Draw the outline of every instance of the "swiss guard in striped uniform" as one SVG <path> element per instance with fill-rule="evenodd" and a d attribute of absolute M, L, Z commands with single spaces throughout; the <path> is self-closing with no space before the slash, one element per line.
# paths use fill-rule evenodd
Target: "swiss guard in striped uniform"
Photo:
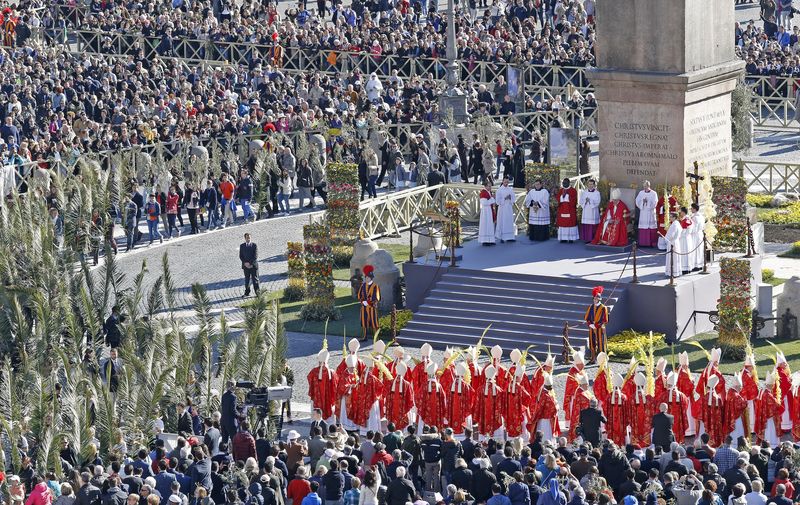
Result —
<path fill-rule="evenodd" d="M 379 287 L 374 282 L 374 267 L 371 265 L 365 265 L 363 271 L 367 281 L 360 286 L 358 293 L 358 299 L 361 304 L 360 311 L 360 319 L 362 330 L 361 340 L 365 340 L 368 335 L 373 335 L 379 326 L 377 305 L 381 298 Z"/>
<path fill-rule="evenodd" d="M 598 354 L 601 352 L 606 352 L 606 332 L 605 328 L 608 322 L 608 309 L 602 302 L 603 286 L 597 286 L 592 290 L 593 302 L 587 310 L 585 318 L 589 331 L 589 347 L 591 354 L 591 361 L 595 362 Z"/>

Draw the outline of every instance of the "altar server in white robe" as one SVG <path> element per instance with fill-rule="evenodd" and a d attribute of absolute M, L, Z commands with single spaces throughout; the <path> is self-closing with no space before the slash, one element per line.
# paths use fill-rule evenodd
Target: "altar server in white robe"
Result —
<path fill-rule="evenodd" d="M 524 206 L 529 209 L 529 238 L 533 241 L 545 241 L 549 239 L 550 213 L 550 195 L 548 190 L 543 187 L 541 179 L 536 179 L 532 190 L 528 193 L 524 202 Z"/>
<path fill-rule="evenodd" d="M 492 187 L 491 180 L 487 178 L 484 182 L 484 187 L 481 191 L 479 196 L 480 206 L 479 235 L 479 242 L 483 245 L 495 245 L 495 218 L 496 214 L 495 199 L 492 194 Z"/>
<path fill-rule="evenodd" d="M 509 241 L 515 241 L 517 231 L 515 222 L 514 207 L 516 196 L 513 189 L 509 184 L 509 178 L 504 176 L 500 187 L 496 190 L 495 199 L 497 206 L 497 210 L 495 236 L 502 242 Z"/>
<path fill-rule="evenodd" d="M 643 190 L 639 192 L 636 198 L 636 206 L 639 211 L 638 230 L 638 245 L 641 247 L 656 247 L 658 240 L 658 228 L 656 218 L 656 207 L 658 200 L 656 192 L 651 189 L 651 185 L 649 181 L 644 181 L 643 186 Z"/>
<path fill-rule="evenodd" d="M 665 273 L 668 277 L 672 275 L 676 277 L 680 276 L 682 272 L 681 267 L 680 253 L 682 252 L 681 237 L 683 234 L 683 229 L 677 213 L 670 213 L 671 223 L 664 238 L 667 246 L 666 262 L 665 267 Z M 672 250 L 674 253 L 670 254 Z"/>
<path fill-rule="evenodd" d="M 691 269 L 693 271 L 698 271 L 702 270 L 704 262 L 704 247 L 703 245 L 704 239 L 705 219 L 697 204 L 692 204 L 692 213 L 691 217 L 692 221 L 691 231 L 693 238 L 694 247 L 697 247 L 691 256 L 692 260 Z"/>
<path fill-rule="evenodd" d="M 591 242 L 594 238 L 597 227 L 600 221 L 600 216 L 599 209 L 601 202 L 601 197 L 600 193 L 596 188 L 595 180 L 591 179 L 587 183 L 587 189 L 582 191 L 579 199 L 578 204 L 582 209 L 581 222 L 579 229 L 579 236 L 582 241 L 587 242 Z"/>

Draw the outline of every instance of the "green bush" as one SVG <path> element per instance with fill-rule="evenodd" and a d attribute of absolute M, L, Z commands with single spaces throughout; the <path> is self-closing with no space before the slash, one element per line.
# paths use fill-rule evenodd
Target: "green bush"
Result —
<path fill-rule="evenodd" d="M 800 227 L 800 202 L 794 202 L 789 205 L 781 208 L 767 210 L 759 215 L 759 219 L 765 223 L 783 225 L 789 225 L 792 227 Z"/>
<path fill-rule="evenodd" d="M 388 338 L 392 336 L 391 319 L 391 313 L 379 317 L 379 326 L 382 337 Z M 398 332 L 406 326 L 409 321 L 411 321 L 413 314 L 410 310 L 406 309 L 402 310 L 398 310 L 396 314 L 396 324 Z"/>
<path fill-rule="evenodd" d="M 762 271 L 762 280 L 764 283 L 768 283 L 775 278 L 775 275 L 774 270 L 767 268 L 763 268 Z"/>
<path fill-rule="evenodd" d="M 299 301 L 303 299 L 305 295 L 305 291 L 304 287 L 290 284 L 284 289 L 283 296 L 283 300 L 288 302 L 292 302 Z"/>
<path fill-rule="evenodd" d="M 336 245 L 332 247 L 333 263 L 335 267 L 340 268 L 349 268 L 350 262 L 352 258 L 353 254 L 353 246 L 342 246 Z"/>
<path fill-rule="evenodd" d="M 650 333 L 639 333 L 632 329 L 628 329 L 609 338 L 607 344 L 608 353 L 615 357 L 626 359 L 636 355 L 641 350 L 647 353 L 651 344 Z M 652 344 L 654 351 L 665 346 L 665 334 L 653 332 L 652 337 Z"/>
<path fill-rule="evenodd" d="M 780 257 L 793 258 L 800 258 L 800 241 L 798 241 L 793 243 L 791 249 L 779 255 Z"/>
<path fill-rule="evenodd" d="M 749 205 L 753 207 L 764 208 L 770 208 L 772 200 L 772 195 L 767 194 L 747 193 L 746 200 Z"/>

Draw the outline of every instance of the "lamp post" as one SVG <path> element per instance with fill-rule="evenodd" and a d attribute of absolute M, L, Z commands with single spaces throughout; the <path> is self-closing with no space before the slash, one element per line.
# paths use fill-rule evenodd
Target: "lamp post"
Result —
<path fill-rule="evenodd" d="M 459 81 L 456 45 L 455 15 L 454 0 L 448 0 L 447 9 L 446 54 L 447 61 L 445 82 L 447 87 L 444 94 L 440 98 L 440 110 L 445 118 L 450 110 L 455 123 L 465 123 L 467 119 L 466 95 L 459 87 Z"/>

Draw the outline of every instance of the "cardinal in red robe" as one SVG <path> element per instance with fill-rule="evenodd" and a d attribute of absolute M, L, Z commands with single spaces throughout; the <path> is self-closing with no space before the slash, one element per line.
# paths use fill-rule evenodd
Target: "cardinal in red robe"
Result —
<path fill-rule="evenodd" d="M 337 367 L 336 372 L 337 376 L 341 377 L 348 367 L 345 360 L 351 355 L 355 357 L 356 365 L 358 369 L 358 374 L 361 375 L 365 367 L 364 362 L 358 357 L 358 353 L 360 346 L 358 339 L 353 338 L 348 343 L 349 353 L 343 353 L 342 361 L 340 363 Z"/>
<path fill-rule="evenodd" d="M 800 441 L 800 373 L 796 372 L 792 375 L 792 391 L 791 416 L 792 422 L 793 424 L 791 432 L 793 440 L 796 442 Z"/>
<path fill-rule="evenodd" d="M 549 373 L 544 375 L 543 386 L 539 391 L 536 397 L 533 398 L 533 404 L 530 410 L 530 431 L 534 432 L 538 431 L 544 434 L 543 440 L 551 440 L 555 437 L 560 436 L 561 430 L 558 418 L 558 406 L 553 390 L 552 377 Z"/>
<path fill-rule="evenodd" d="M 447 411 L 446 394 L 438 380 L 437 374 L 438 368 L 438 364 L 432 361 L 428 363 L 427 374 L 427 381 L 423 387 L 422 391 L 417 392 L 417 398 L 421 399 L 421 402 L 417 404 L 418 413 L 424 423 L 430 426 L 435 426 L 441 429 L 444 425 L 444 419 Z"/>
<path fill-rule="evenodd" d="M 469 368 L 465 363 L 458 363 L 455 367 L 455 378 L 449 389 L 449 394 L 447 404 L 447 424 L 451 428 L 455 434 L 462 434 L 468 417 L 472 414 L 474 405 L 474 391 L 470 384 L 464 380 Z"/>
<path fill-rule="evenodd" d="M 395 378 L 397 377 L 397 368 L 398 364 L 402 362 L 405 366 L 405 352 L 402 346 L 394 346 L 392 350 L 393 360 L 386 365 L 392 377 Z M 390 382 L 392 381 L 387 381 L 387 386 Z M 407 371 L 407 364 L 406 369 Z"/>
<path fill-rule="evenodd" d="M 701 430 L 698 435 L 704 432 L 708 433 L 710 440 L 710 446 L 715 447 L 720 446 L 728 433 L 725 429 L 724 418 L 725 420 L 724 398 L 717 393 L 717 385 L 720 379 L 715 375 L 709 375 L 707 382 L 706 393 L 698 399 L 698 420 Z"/>
<path fill-rule="evenodd" d="M 667 389 L 666 382 L 666 369 L 667 361 L 662 357 L 660 357 L 657 362 L 655 367 L 654 388 L 654 398 L 661 398 L 663 394 Z"/>
<path fill-rule="evenodd" d="M 439 381 L 445 392 L 450 391 L 450 387 L 455 379 L 455 365 L 452 361 L 453 350 L 448 347 L 444 352 L 444 358 L 443 369 L 438 371 Z"/>
<path fill-rule="evenodd" d="M 373 358 L 367 357 L 367 362 L 365 368 L 353 390 L 353 401 L 354 407 L 350 418 L 353 422 L 370 430 L 380 429 L 380 421 L 383 416 L 383 397 L 385 389 L 381 372 L 373 365 Z"/>
<path fill-rule="evenodd" d="M 618 247 L 625 247 L 628 243 L 628 228 L 630 212 L 625 203 L 619 200 L 610 200 L 602 215 L 592 244 L 596 244 Z"/>
<path fill-rule="evenodd" d="M 566 381 L 562 407 L 568 420 L 571 412 L 573 398 L 579 388 L 579 384 L 581 380 L 581 376 L 586 375 L 585 366 L 585 360 L 582 349 L 574 352 L 572 357 L 573 365 L 570 369 Z M 571 430 L 571 425 L 566 427 Z"/>
<path fill-rule="evenodd" d="M 347 429 L 352 431 L 359 429 L 359 425 L 355 424 L 350 417 L 357 408 L 357 403 L 354 399 L 354 391 L 359 379 L 357 366 L 359 361 L 356 355 L 350 354 L 344 359 L 345 367 L 340 374 L 337 369 L 337 395 L 339 407 L 338 410 L 339 423 Z"/>
<path fill-rule="evenodd" d="M 337 376 L 335 372 L 328 367 L 329 352 L 323 348 L 318 354 L 318 366 L 312 369 L 307 376 L 309 395 L 311 399 L 313 408 L 318 408 L 322 410 L 323 419 L 329 419 L 334 415 L 336 407 L 337 398 Z"/>
<path fill-rule="evenodd" d="M 746 431 L 749 433 L 753 431 L 755 419 L 755 401 L 759 392 L 759 381 L 756 372 L 754 359 L 752 354 L 748 354 L 745 358 L 744 365 L 741 374 L 742 386 L 741 395 L 748 403 L 748 416 L 749 426 Z"/>
<path fill-rule="evenodd" d="M 579 387 L 574 396 L 572 402 L 571 410 L 569 413 L 569 431 L 567 435 L 568 441 L 573 442 L 577 436 L 576 429 L 580 422 L 580 415 L 581 411 L 589 407 L 589 403 L 593 396 L 589 388 L 588 379 L 585 373 L 579 377 Z"/>
<path fill-rule="evenodd" d="M 629 400 L 630 411 L 629 414 L 629 421 L 631 429 L 630 434 L 630 443 L 642 447 L 648 447 L 650 444 L 651 421 L 654 413 L 655 403 L 654 399 L 646 393 L 646 387 L 647 379 L 640 371 L 634 375 L 635 390 Z"/>
<path fill-rule="evenodd" d="M 623 377 L 617 373 L 612 377 L 613 390 L 609 399 L 607 412 L 604 413 L 607 419 L 606 426 L 607 438 L 611 440 L 618 446 L 623 447 L 626 443 L 626 438 L 629 421 L 629 410 L 628 399 L 621 389 L 624 381 Z"/>
<path fill-rule="evenodd" d="M 502 426 L 502 407 L 504 394 L 503 389 L 499 387 L 495 381 L 497 371 L 493 365 L 488 365 L 484 370 L 484 383 L 481 390 L 476 393 L 473 411 L 473 422 L 478 424 L 479 433 L 490 437 L 494 436 L 495 432 Z"/>
<path fill-rule="evenodd" d="M 502 348 L 498 345 L 494 345 L 490 351 L 492 360 L 491 361 L 491 365 L 496 369 L 495 383 L 504 390 L 507 386 L 509 381 L 509 374 L 507 369 L 500 363 L 502 356 Z"/>
<path fill-rule="evenodd" d="M 689 420 L 688 413 L 690 406 L 689 401 L 685 394 L 677 388 L 678 377 L 674 372 L 670 372 L 667 376 L 666 382 L 667 387 L 662 397 L 657 399 L 657 404 L 664 403 L 668 405 L 668 413 L 674 417 L 673 431 L 676 442 L 683 444 L 686 432 L 689 426 Z"/>
<path fill-rule="evenodd" d="M 731 436 L 733 440 L 737 440 L 741 436 L 749 439 L 750 431 L 748 427 L 752 424 L 748 418 L 748 403 L 741 394 L 743 384 L 742 379 L 740 374 L 734 374 L 734 382 L 733 386 L 727 390 L 725 401 L 724 426 L 724 433 Z"/>
<path fill-rule="evenodd" d="M 401 361 L 395 364 L 395 374 L 393 380 L 388 383 L 385 390 L 386 416 L 388 422 L 393 423 L 398 429 L 402 429 L 409 424 L 409 414 L 414 405 L 414 397 L 411 383 L 404 378 L 407 372 L 407 365 Z"/>
<path fill-rule="evenodd" d="M 656 210 L 656 214 L 658 233 L 658 248 L 662 250 L 666 250 L 666 242 L 664 239 L 667 233 L 667 229 L 665 221 L 665 205 L 664 198 L 662 195 L 657 202 Z M 677 213 L 678 209 L 678 204 L 676 199 L 671 195 L 668 197 L 669 207 L 668 213 Z"/>
<path fill-rule="evenodd" d="M 696 423 L 695 419 L 696 415 L 695 396 L 695 386 L 691 372 L 689 368 L 689 362 L 688 353 L 685 351 L 679 354 L 679 367 L 677 373 L 677 388 L 686 396 L 689 406 L 687 413 L 687 436 L 692 436 L 696 434 Z"/>
<path fill-rule="evenodd" d="M 629 364 L 629 368 L 624 378 L 623 382 L 622 391 L 628 399 L 633 399 L 636 389 L 635 377 L 636 371 L 638 367 L 639 362 L 635 357 L 631 357 Z"/>
<path fill-rule="evenodd" d="M 508 386 L 505 391 L 503 405 L 503 416 L 506 433 L 510 437 L 517 437 L 522 435 L 526 420 L 530 417 L 529 410 L 530 400 L 530 396 L 523 380 L 526 378 L 523 367 L 517 367 L 514 375 L 510 376 Z"/>
<path fill-rule="evenodd" d="M 606 352 L 600 352 L 597 357 L 598 369 L 592 387 L 594 395 L 598 402 L 598 407 L 605 412 L 608 407 L 608 401 L 610 397 L 611 389 L 611 373 L 607 365 L 608 359 Z"/>
<path fill-rule="evenodd" d="M 754 430 L 756 434 L 756 438 L 759 443 L 768 442 L 772 447 L 776 447 L 779 443 L 781 432 L 780 424 L 783 411 L 783 405 L 780 399 L 780 389 L 778 384 L 776 384 L 776 373 L 769 373 L 765 380 L 765 385 L 760 391 L 755 403 L 755 412 L 756 416 Z"/>

